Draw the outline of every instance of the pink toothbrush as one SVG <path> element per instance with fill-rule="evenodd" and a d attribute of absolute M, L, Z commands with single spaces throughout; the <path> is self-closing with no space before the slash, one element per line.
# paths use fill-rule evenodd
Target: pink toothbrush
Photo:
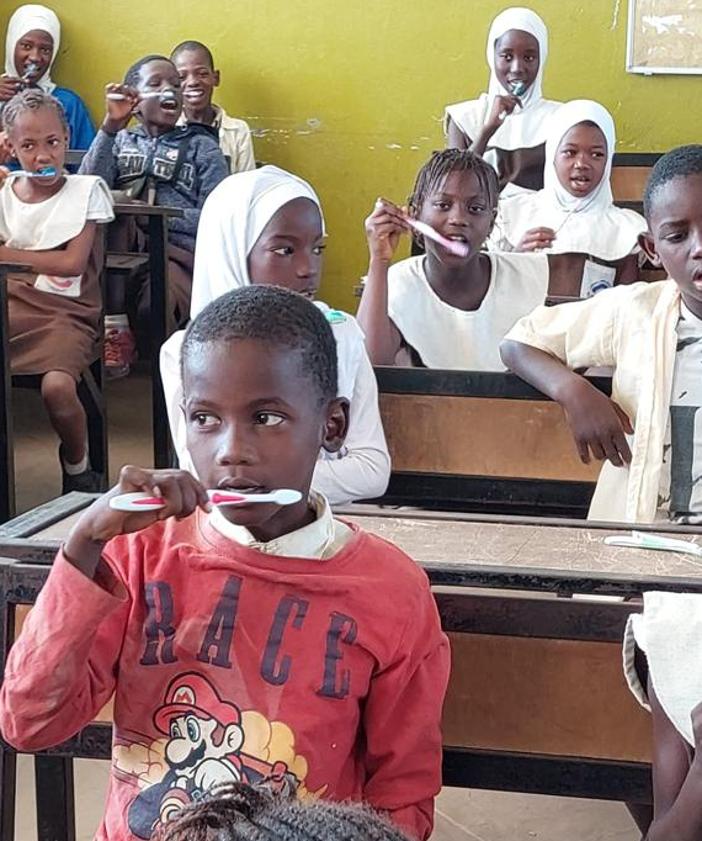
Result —
<path fill-rule="evenodd" d="M 405 217 L 408 224 L 421 234 L 433 240 L 441 245 L 456 256 L 463 257 L 467 257 L 470 253 L 470 247 L 468 243 L 452 240 L 445 237 L 438 232 L 428 224 L 410 217 Z"/>
<path fill-rule="evenodd" d="M 298 491 L 291 489 L 280 489 L 264 494 L 249 494 L 218 490 L 207 490 L 211 502 L 215 505 L 247 505 L 253 503 L 271 503 L 283 506 L 293 504 L 301 500 L 303 495 Z M 165 499 L 145 492 L 136 492 L 119 495 L 110 499 L 109 506 L 114 510 L 125 512 L 143 512 L 159 510 L 166 505 Z"/>

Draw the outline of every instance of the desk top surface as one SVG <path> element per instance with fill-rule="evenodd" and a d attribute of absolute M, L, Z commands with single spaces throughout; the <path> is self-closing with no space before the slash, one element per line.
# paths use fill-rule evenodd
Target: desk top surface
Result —
<path fill-rule="evenodd" d="M 151 205 L 145 203 L 133 202 L 116 202 L 113 207 L 116 215 L 162 216 L 173 217 L 182 217 L 184 214 L 181 208 L 165 206 Z"/>

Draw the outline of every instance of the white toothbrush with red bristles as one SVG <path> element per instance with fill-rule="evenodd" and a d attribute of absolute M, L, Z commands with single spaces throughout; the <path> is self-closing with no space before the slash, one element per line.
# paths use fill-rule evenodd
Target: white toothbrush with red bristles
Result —
<path fill-rule="evenodd" d="M 294 504 L 302 500 L 302 495 L 299 491 L 291 489 L 280 489 L 265 493 L 255 493 L 249 494 L 217 489 L 207 491 L 210 502 L 214 505 L 247 505 L 253 503 L 270 503 L 282 506 Z M 164 508 L 167 504 L 164 498 L 145 492 L 134 492 L 119 495 L 110 499 L 109 506 L 114 510 L 132 513 L 154 511 Z"/>

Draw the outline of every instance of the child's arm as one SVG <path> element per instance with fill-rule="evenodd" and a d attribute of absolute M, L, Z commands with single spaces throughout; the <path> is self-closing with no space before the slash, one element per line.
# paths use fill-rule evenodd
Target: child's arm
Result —
<path fill-rule="evenodd" d="M 229 172 L 226 160 L 219 147 L 213 139 L 203 153 L 197 156 L 197 174 L 199 185 L 196 207 L 182 208 L 183 216 L 179 218 L 173 218 L 169 220 L 169 229 L 174 232 L 188 234 L 194 236 L 196 235 L 202 208 L 206 199 L 212 191 L 224 178 L 228 177 Z"/>
<path fill-rule="evenodd" d="M 0 260 L 28 265 L 37 273 L 52 275 L 60 277 L 73 277 L 80 276 L 86 271 L 94 241 L 97 223 L 88 221 L 85 225 L 81 233 L 68 242 L 64 249 L 55 249 L 44 251 L 35 251 L 11 248 L 0 244 Z"/>
<path fill-rule="evenodd" d="M 620 407 L 572 370 L 593 367 L 611 367 L 616 365 L 616 356 L 613 346 L 613 325 L 617 315 L 618 291 L 613 289 L 585 301 L 552 307 L 540 307 L 517 323 L 500 346 L 502 360 L 507 367 L 562 406 L 574 437 L 581 460 L 589 464 L 590 452 L 595 459 L 608 458 L 616 467 L 632 461 L 625 435 L 634 433 L 630 421 Z"/>
<path fill-rule="evenodd" d="M 500 127 L 505 119 L 521 104 L 518 97 L 511 95 L 501 95 L 494 98 L 492 106 L 485 123 L 477 136 L 473 141 L 470 147 L 470 151 L 479 156 L 482 157 L 487 149 L 490 140 Z"/>
<path fill-rule="evenodd" d="M 469 145 L 469 139 L 449 115 L 446 119 L 447 148 L 451 148 L 461 150 L 467 149 Z"/>
<path fill-rule="evenodd" d="M 345 455 L 341 458 L 318 459 L 314 472 L 313 487 L 324 495 L 332 505 L 341 505 L 352 501 L 377 497 L 384 493 L 389 481 L 391 465 L 378 405 L 377 381 L 367 354 L 363 351 L 350 403 L 349 429 L 345 442 Z"/>
<path fill-rule="evenodd" d="M 124 95 L 125 99 L 121 100 L 106 99 L 106 114 L 101 126 L 82 161 L 79 170 L 80 174 L 99 175 L 104 179 L 110 188 L 114 188 L 118 173 L 115 151 L 115 142 L 118 133 L 128 126 L 139 100 L 138 92 L 127 86 L 111 83 L 106 86 L 106 94 L 113 93 Z"/>
<path fill-rule="evenodd" d="M 428 583 L 425 579 L 420 599 L 412 611 L 409 621 L 398 636 L 399 643 L 395 661 L 373 677 L 364 712 L 364 725 L 366 740 L 365 764 L 367 777 L 363 793 L 364 800 L 376 809 L 388 812 L 394 823 L 418 839 L 425 839 L 430 835 L 433 824 L 433 800 L 440 790 L 442 753 L 441 715 L 450 669 L 450 654 L 448 640 L 441 631 L 438 613 Z"/>
<path fill-rule="evenodd" d="M 113 693 L 116 680 L 115 669 L 122 645 L 131 602 L 127 586 L 118 572 L 103 556 L 106 542 L 117 535 L 138 531 L 168 516 L 187 516 L 198 506 L 209 508 L 205 491 L 193 477 L 180 471 L 148 471 L 126 466 L 121 472 L 118 486 L 99 499 L 81 516 L 56 559 L 47 582 L 9 655 L 0 694 L 0 730 L 7 741 L 20 750 L 40 750 L 64 741 L 92 720 Z M 166 508 L 150 513 L 126 514 L 109 509 L 109 498 L 115 494 L 142 490 L 165 496 Z"/>
<path fill-rule="evenodd" d="M 698 841 L 702 836 L 702 703 L 692 711 L 692 722 L 696 745 L 694 755 L 661 706 L 649 678 L 648 695 L 653 721 L 653 764 L 654 818 L 645 841 Z"/>
<path fill-rule="evenodd" d="M 358 320 L 366 336 L 366 349 L 373 365 L 393 365 L 398 354 L 402 347 L 402 335 L 388 315 L 388 270 L 402 234 L 410 229 L 401 209 L 389 202 L 379 198 L 372 213 L 366 220 L 365 225 L 370 255 L 370 261 L 367 277 L 357 315 Z"/>

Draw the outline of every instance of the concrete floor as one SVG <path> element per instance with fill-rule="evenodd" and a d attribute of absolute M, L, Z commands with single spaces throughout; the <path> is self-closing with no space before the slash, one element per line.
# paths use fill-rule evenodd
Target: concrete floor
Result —
<path fill-rule="evenodd" d="M 446 788 L 437 800 L 435 841 L 626 841 L 637 841 L 640 837 L 623 805 L 603 802 Z M 57 443 L 46 420 L 38 394 L 24 391 L 14 393 L 18 512 L 55 497 L 60 491 L 60 478 L 57 460 Z M 112 476 L 127 462 L 148 465 L 151 461 L 149 384 L 145 377 L 134 375 L 108 385 L 108 410 L 110 425 L 110 459 Z M 76 766 L 77 841 L 90 841 L 98 824 L 104 799 L 108 766 L 101 762 L 77 761 Z M 32 762 L 30 757 L 20 757 L 16 841 L 36 841 Z"/>

